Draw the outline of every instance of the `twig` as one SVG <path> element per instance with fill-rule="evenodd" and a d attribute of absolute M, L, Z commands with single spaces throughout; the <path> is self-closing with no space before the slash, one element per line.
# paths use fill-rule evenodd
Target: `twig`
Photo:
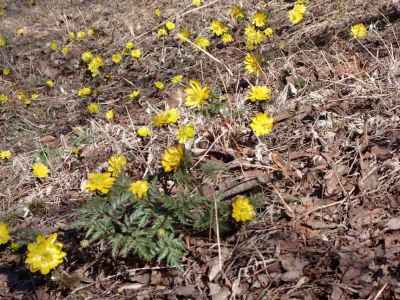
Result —
<path fill-rule="evenodd" d="M 201 162 L 202 162 L 207 155 L 215 145 L 225 133 L 226 132 L 222 132 L 214 141 L 203 155 L 191 168 L 190 170 L 192 170 Z"/>
<path fill-rule="evenodd" d="M 295 214 L 291 207 L 288 205 L 280 193 L 272 183 L 272 187 L 275 193 L 277 194 L 281 201 L 284 206 L 288 212 L 290 217 L 293 218 L 295 217 Z"/>
<path fill-rule="evenodd" d="M 373 300 L 378 300 L 380 296 L 381 296 L 383 292 L 386 288 L 388 285 L 388 283 L 385 283 L 383 287 L 380 289 L 376 295 Z"/>
<path fill-rule="evenodd" d="M 218 252 L 219 270 L 221 273 L 223 265 L 222 258 L 221 246 L 220 237 L 219 223 L 218 214 L 217 197 L 214 196 L 214 204 L 215 218 L 216 226 L 215 224 L 217 240 Z"/>

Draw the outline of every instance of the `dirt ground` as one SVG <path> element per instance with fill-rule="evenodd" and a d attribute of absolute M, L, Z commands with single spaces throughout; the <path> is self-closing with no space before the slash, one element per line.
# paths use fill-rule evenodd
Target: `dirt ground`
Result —
<path fill-rule="evenodd" d="M 206 1 L 202 7 L 194 8 L 189 1 L 163 0 L 159 1 L 125 0 L 118 1 L 88 0 L 28 1 L 3 1 L 6 7 L 4 16 L 0 16 L 0 33 L 8 38 L 8 46 L 0 49 L 0 68 L 11 68 L 11 76 L 0 75 L 0 93 L 10 94 L 10 102 L 0 106 L 0 149 L 11 149 L 14 158 L 0 162 L 0 217 L 10 219 L 15 231 L 28 232 L 33 229 L 45 232 L 59 231 L 68 255 L 62 267 L 47 278 L 28 273 L 18 255 L 0 248 L 0 299 L 333 299 L 400 299 L 400 4 L 398 0 L 363 1 L 357 0 L 309 0 L 305 20 L 295 27 L 288 22 L 287 13 L 294 1 L 273 0 L 269 1 Z M 126 153 L 129 159 L 128 172 L 133 178 L 157 171 L 159 163 L 157 158 L 175 136 L 169 129 L 162 129 L 145 145 L 135 135 L 135 127 L 150 123 L 152 113 L 166 107 L 179 107 L 182 96 L 180 90 L 169 86 L 164 92 L 156 92 L 152 86 L 156 80 L 168 81 L 175 73 L 207 82 L 218 96 L 225 97 L 224 108 L 205 117 L 186 109 L 183 118 L 196 120 L 198 140 L 193 146 L 194 160 L 210 160 L 225 166 L 216 181 L 205 178 L 201 190 L 226 192 L 226 202 L 239 192 L 261 194 L 262 205 L 256 220 L 239 227 L 219 241 L 213 234 L 195 235 L 181 233 L 187 248 L 182 271 L 159 264 L 145 264 L 133 258 L 115 260 L 96 249 L 79 247 L 80 234 L 69 229 L 72 210 L 89 199 L 80 186 L 88 171 L 95 169 L 114 152 Z M 245 103 L 245 91 L 250 82 L 257 82 L 243 72 L 243 60 L 247 52 L 242 38 L 243 26 L 231 23 L 228 8 L 238 3 L 250 14 L 259 9 L 270 12 L 269 24 L 274 30 L 274 37 L 262 45 L 259 51 L 265 63 L 259 82 L 273 89 L 273 99 L 264 105 Z M 211 37 L 208 28 L 212 19 L 224 20 L 231 26 L 235 41 L 226 46 L 211 38 L 210 56 L 178 43 L 173 35 L 163 40 L 156 38 L 155 33 L 165 19 L 173 19 L 177 25 Z M 89 49 L 108 59 L 130 39 L 143 50 L 142 62 L 116 67 L 107 61 L 103 71 L 110 75 L 93 79 L 80 64 L 80 53 Z M 103 116 L 91 116 L 85 109 L 87 103 L 76 95 L 78 89 L 87 84 L 94 86 L 103 109 L 113 109 L 117 115 L 114 122 L 107 122 Z M 261 107 L 277 120 L 271 135 L 261 141 L 253 136 L 247 125 L 249 118 Z M 68 32 L 95 28 L 95 37 L 69 44 L 71 51 L 65 56 L 49 49 L 50 40 L 66 41 Z M 31 177 L 31 163 L 36 158 L 44 154 L 51 168 L 51 176 L 43 183 Z M 363 40 L 352 39 L 349 34 L 351 25 L 362 22 L 370 27 L 368 37 Z M 27 107 L 16 99 L 20 90 L 38 92 L 40 98 Z M 142 95 L 139 101 L 125 101 L 133 87 L 140 87 Z M 49 77 L 56 82 L 51 90 L 43 84 Z M 79 158 L 72 153 L 77 145 L 82 150 Z M 154 16 L 155 8 L 160 8 L 162 17 Z"/>

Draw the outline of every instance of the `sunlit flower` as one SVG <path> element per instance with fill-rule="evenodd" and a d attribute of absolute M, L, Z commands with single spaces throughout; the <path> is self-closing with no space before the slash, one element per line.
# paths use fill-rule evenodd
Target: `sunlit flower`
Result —
<path fill-rule="evenodd" d="M 166 21 L 165 26 L 168 31 L 171 31 L 175 29 L 176 27 L 175 23 L 174 23 L 171 21 Z"/>
<path fill-rule="evenodd" d="M 353 25 L 352 25 L 351 29 L 351 33 L 352 37 L 358 39 L 362 39 L 366 38 L 368 33 L 367 29 L 365 25 L 361 23 Z"/>
<path fill-rule="evenodd" d="M 233 5 L 230 10 L 230 14 L 232 18 L 237 20 L 238 21 L 243 20 L 245 17 L 245 13 L 242 7 L 238 5 Z"/>
<path fill-rule="evenodd" d="M 88 68 L 92 74 L 92 77 L 95 77 L 100 74 L 100 73 L 99 69 L 104 66 L 104 62 L 101 56 L 97 55 L 92 59 L 88 65 Z"/>
<path fill-rule="evenodd" d="M 111 109 L 112 110 L 108 110 L 105 114 L 105 116 L 106 120 L 111 121 L 113 121 L 115 116 L 115 114 L 113 110 Z"/>
<path fill-rule="evenodd" d="M 5 36 L 1 35 L 0 36 L 0 48 L 5 47 L 7 44 L 7 40 Z"/>
<path fill-rule="evenodd" d="M 125 45 L 125 48 L 129 50 L 133 49 L 134 47 L 135 49 L 135 45 L 132 41 L 128 41 Z"/>
<path fill-rule="evenodd" d="M 295 25 L 299 23 L 303 20 L 306 10 L 306 6 L 305 5 L 300 3 L 296 3 L 293 9 L 289 10 L 288 15 L 288 17 L 290 21 L 293 25 Z"/>
<path fill-rule="evenodd" d="M 265 29 L 264 32 L 265 37 L 270 38 L 273 36 L 273 29 L 270 27 L 269 27 Z"/>
<path fill-rule="evenodd" d="M 36 92 L 32 92 L 31 95 L 31 100 L 35 100 L 34 101 L 38 99 L 39 98 L 39 94 Z"/>
<path fill-rule="evenodd" d="M 171 109 L 169 109 L 161 112 L 157 114 L 157 115 L 153 117 L 153 122 L 156 127 L 161 127 L 165 125 L 172 124 L 174 124 L 179 120 L 180 116 L 180 112 L 175 108 Z"/>
<path fill-rule="evenodd" d="M 203 49 L 207 49 L 210 45 L 210 40 L 205 37 L 200 36 L 195 39 L 194 44 L 195 44 L 199 47 Z"/>
<path fill-rule="evenodd" d="M 131 50 L 131 57 L 135 59 L 139 59 L 142 55 L 142 50 L 140 49 L 135 49 Z"/>
<path fill-rule="evenodd" d="M 44 164 L 40 162 L 39 162 L 32 164 L 32 173 L 35 177 L 40 178 L 47 178 L 49 173 L 49 171 L 48 167 Z"/>
<path fill-rule="evenodd" d="M 196 6 L 197 7 L 201 6 L 204 2 L 204 0 L 192 0 L 192 5 Z"/>
<path fill-rule="evenodd" d="M 259 113 L 251 119 L 251 121 L 250 126 L 256 136 L 259 137 L 267 135 L 271 133 L 273 128 L 274 119 L 272 117 L 265 113 Z"/>
<path fill-rule="evenodd" d="M 70 48 L 68 47 L 63 47 L 61 50 L 62 54 L 65 56 L 67 56 L 70 52 Z"/>
<path fill-rule="evenodd" d="M 194 126 L 191 124 L 181 126 L 178 130 L 177 135 L 178 142 L 181 144 L 183 144 L 194 138 L 196 132 Z"/>
<path fill-rule="evenodd" d="M 248 198 L 244 196 L 238 196 L 233 200 L 232 207 L 232 215 L 233 219 L 237 222 L 244 222 L 254 220 L 256 215 L 255 210 L 253 206 Z"/>
<path fill-rule="evenodd" d="M 158 29 L 157 33 L 157 37 L 160 38 L 164 37 L 168 35 L 168 32 L 166 28 L 162 27 Z"/>
<path fill-rule="evenodd" d="M 121 154 L 114 154 L 109 158 L 108 163 L 109 167 L 108 167 L 107 171 L 111 173 L 113 177 L 118 177 L 123 171 L 127 163 L 127 160 L 125 156 Z"/>
<path fill-rule="evenodd" d="M 9 98 L 8 96 L 4 94 L 0 94 L 0 104 L 4 104 L 4 103 L 8 102 Z"/>
<path fill-rule="evenodd" d="M 50 46 L 49 46 L 51 50 L 55 51 L 59 48 L 58 47 L 57 41 L 53 40 L 50 42 Z"/>
<path fill-rule="evenodd" d="M 147 194 L 150 186 L 148 182 L 145 180 L 138 180 L 133 182 L 132 182 L 129 188 L 129 190 L 135 197 L 139 199 L 143 199 Z"/>
<path fill-rule="evenodd" d="M 28 95 L 27 92 L 23 91 L 17 91 L 16 95 L 17 99 L 25 105 L 30 105 L 31 103 L 31 99 Z"/>
<path fill-rule="evenodd" d="M 184 158 L 184 149 L 182 145 L 178 145 L 176 146 L 172 146 L 166 149 L 163 154 L 162 158 L 161 163 L 165 172 L 171 172 L 175 171 L 180 167 L 183 162 Z"/>
<path fill-rule="evenodd" d="M 10 239 L 9 229 L 8 225 L 4 223 L 0 223 L 0 245 L 6 244 L 11 238 Z"/>
<path fill-rule="evenodd" d="M 120 64 L 122 60 L 122 54 L 119 52 L 113 54 L 111 60 L 112 58 L 112 61 L 116 64 Z"/>
<path fill-rule="evenodd" d="M 262 27 L 266 26 L 268 19 L 267 15 L 266 13 L 261 11 L 257 11 L 252 17 L 251 19 L 251 23 L 257 27 Z"/>
<path fill-rule="evenodd" d="M 92 114 L 96 114 L 99 113 L 100 109 L 100 105 L 98 103 L 94 102 L 90 102 L 86 107 L 87 111 Z"/>
<path fill-rule="evenodd" d="M 68 38 L 72 41 L 74 41 L 77 37 L 77 36 L 75 32 L 68 32 Z"/>
<path fill-rule="evenodd" d="M 181 43 L 185 43 L 190 37 L 191 35 L 190 31 L 186 28 L 182 28 L 177 35 L 177 36 Z"/>
<path fill-rule="evenodd" d="M 84 87 L 83 86 L 80 90 L 79 88 L 78 95 L 80 97 L 86 97 L 91 95 L 92 93 L 92 88 L 88 86 Z"/>
<path fill-rule="evenodd" d="M 271 99 L 272 90 L 269 87 L 265 86 L 252 86 L 248 92 L 247 97 L 248 100 L 252 102 L 262 101 L 266 101 Z"/>
<path fill-rule="evenodd" d="M 7 67 L 2 69 L 2 74 L 5 76 L 7 76 L 11 74 L 11 69 Z"/>
<path fill-rule="evenodd" d="M 92 192 L 96 192 L 97 191 L 103 194 L 107 194 L 112 187 L 116 179 L 112 177 L 110 173 L 106 172 L 106 173 L 93 172 L 88 174 L 88 178 L 84 186 L 85 190 Z"/>
<path fill-rule="evenodd" d="M 171 78 L 171 83 L 174 85 L 176 85 L 182 82 L 183 78 L 183 75 L 179 74 L 176 75 Z"/>
<path fill-rule="evenodd" d="M 49 80 L 46 81 L 46 84 L 49 88 L 53 88 L 54 86 L 54 81 L 49 79 Z"/>
<path fill-rule="evenodd" d="M 145 127 L 142 127 L 138 128 L 136 132 L 138 136 L 145 138 L 146 137 L 150 137 L 152 133 L 149 127 L 143 126 Z"/>
<path fill-rule="evenodd" d="M 94 28 L 90 28 L 87 30 L 87 34 L 89 37 L 93 37 L 95 34 L 95 29 Z"/>
<path fill-rule="evenodd" d="M 199 107 L 205 103 L 208 100 L 210 92 L 208 86 L 201 86 L 200 82 L 196 80 L 190 80 L 189 85 L 185 90 L 186 95 L 185 102 L 187 106 L 192 108 Z"/>
<path fill-rule="evenodd" d="M 36 242 L 28 244 L 27 249 L 27 256 L 25 262 L 31 272 L 35 272 L 39 271 L 43 275 L 47 275 L 51 270 L 56 268 L 59 265 L 63 263 L 63 260 L 66 255 L 66 253 L 62 251 L 63 244 L 57 241 L 57 234 L 55 233 L 48 236 L 47 238 L 41 234 L 36 237 Z"/>
<path fill-rule="evenodd" d="M 246 45 L 249 50 L 252 50 L 263 42 L 264 42 L 266 37 L 265 36 L 263 31 L 257 29 L 253 26 L 252 25 L 248 25 L 245 29 Z"/>
<path fill-rule="evenodd" d="M 259 59 L 254 55 L 250 53 L 248 53 L 245 58 L 244 62 L 246 74 L 253 74 L 257 76 L 259 76 L 260 75 L 262 71 Z"/>
<path fill-rule="evenodd" d="M 225 24 L 218 20 L 214 20 L 211 22 L 210 29 L 210 30 L 214 35 L 219 36 L 223 35 L 223 34 L 228 32 L 229 28 Z"/>
<path fill-rule="evenodd" d="M 86 62 L 84 63 L 89 63 L 93 58 L 94 57 L 92 53 L 90 51 L 86 51 L 82 53 L 81 57 L 82 61 Z"/>
<path fill-rule="evenodd" d="M 0 160 L 7 160 L 11 159 L 12 155 L 11 151 L 9 150 L 0 150 Z"/>
<path fill-rule="evenodd" d="M 231 43 L 234 40 L 232 35 L 229 33 L 224 33 L 221 38 L 222 41 L 224 45 Z"/>
<path fill-rule="evenodd" d="M 154 15 L 158 17 L 162 16 L 161 15 L 161 11 L 160 8 L 156 8 L 154 11 Z"/>
<path fill-rule="evenodd" d="M 165 85 L 162 81 L 157 81 L 155 82 L 154 83 L 154 87 L 159 90 L 162 91 L 163 89 L 164 91 Z"/>
<path fill-rule="evenodd" d="M 86 38 L 87 33 L 83 31 L 81 31 L 77 32 L 77 36 L 76 34 L 78 40 L 82 40 Z"/>
<path fill-rule="evenodd" d="M 128 99 L 130 100 L 134 100 L 140 97 L 141 92 L 139 91 L 141 90 L 136 89 L 134 90 L 132 90 L 131 93 L 128 94 Z"/>

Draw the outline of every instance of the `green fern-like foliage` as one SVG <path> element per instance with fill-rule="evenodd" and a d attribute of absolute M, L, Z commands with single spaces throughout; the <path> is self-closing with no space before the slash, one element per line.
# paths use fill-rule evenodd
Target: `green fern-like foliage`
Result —
<path fill-rule="evenodd" d="M 132 254 L 146 261 L 156 260 L 166 262 L 169 266 L 179 267 L 185 251 L 184 244 L 177 236 L 184 231 L 203 231 L 215 226 L 215 205 L 214 201 L 200 195 L 193 187 L 194 183 L 186 176 L 181 176 L 186 179 L 179 187 L 179 192 L 173 195 L 160 191 L 156 185 L 157 179 L 153 180 L 148 195 L 145 199 L 137 200 L 132 193 L 128 191 L 129 179 L 121 176 L 107 195 L 96 195 L 77 211 L 78 220 L 75 225 L 86 232 L 86 240 L 93 244 L 99 243 L 106 244 L 114 257 L 120 256 L 125 257 Z M 220 227 L 227 223 L 229 207 L 218 202 Z"/>

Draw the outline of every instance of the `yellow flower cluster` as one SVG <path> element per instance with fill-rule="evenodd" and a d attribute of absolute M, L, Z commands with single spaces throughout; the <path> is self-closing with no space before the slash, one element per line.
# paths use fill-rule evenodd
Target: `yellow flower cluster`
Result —
<path fill-rule="evenodd" d="M 209 99 L 210 95 L 210 91 L 208 87 L 209 86 L 202 86 L 199 81 L 195 80 L 190 80 L 189 85 L 185 90 L 186 95 L 185 102 L 186 105 L 191 108 L 198 108 L 200 107 Z"/>
<path fill-rule="evenodd" d="M 0 160 L 9 160 L 12 156 L 12 154 L 10 150 L 0 150 Z"/>
<path fill-rule="evenodd" d="M 305 13 L 306 11 L 306 7 L 303 1 L 297 1 L 294 6 L 293 9 L 289 10 L 288 15 L 288 17 L 290 21 L 293 25 L 299 24 L 304 18 Z"/>
<path fill-rule="evenodd" d="M 0 245 L 6 244 L 11 238 L 10 239 L 9 229 L 8 225 L 4 223 L 0 223 Z"/>
<path fill-rule="evenodd" d="M 123 171 L 127 163 L 127 160 L 125 156 L 121 154 L 113 154 L 108 161 L 108 166 L 109 164 L 107 171 L 111 173 L 113 177 L 118 177 Z"/>
<path fill-rule="evenodd" d="M 172 146 L 166 149 L 163 154 L 161 161 L 162 166 L 165 172 L 173 172 L 177 170 L 180 167 L 184 160 L 184 149 L 182 145 L 178 145 L 176 146 Z"/>
<path fill-rule="evenodd" d="M 83 86 L 80 90 L 79 88 L 78 95 L 80 97 L 86 97 L 91 95 L 92 93 L 92 88 L 88 86 L 84 87 Z"/>
<path fill-rule="evenodd" d="M 138 199 L 142 199 L 147 196 L 147 195 L 149 188 L 149 183 L 145 180 L 138 180 L 133 182 L 132 182 L 129 188 L 129 191 Z"/>
<path fill-rule="evenodd" d="M 149 127 L 143 126 L 145 127 L 141 127 L 137 129 L 137 135 L 144 138 L 149 137 L 150 137 L 152 133 Z"/>
<path fill-rule="evenodd" d="M 92 114 L 96 114 L 100 112 L 100 106 L 99 104 L 95 102 L 92 102 L 88 104 L 86 108 L 88 112 Z"/>
<path fill-rule="evenodd" d="M 39 162 L 32 164 L 32 173 L 35 177 L 40 178 L 47 178 L 49 173 L 49 171 L 48 167 L 44 164 L 40 162 Z"/>
<path fill-rule="evenodd" d="M 244 60 L 245 70 L 247 74 L 251 75 L 255 74 L 254 75 L 258 77 L 262 72 L 260 59 L 254 55 L 250 53 L 248 53 L 245 58 Z"/>
<path fill-rule="evenodd" d="M 244 196 L 238 196 L 233 200 L 232 207 L 232 215 L 233 219 L 237 222 L 244 222 L 254 220 L 256 215 L 255 210 L 253 206 L 248 198 Z"/>
<path fill-rule="evenodd" d="M 181 144 L 184 144 L 190 140 L 194 138 L 196 132 L 194 126 L 191 124 L 181 126 L 178 130 L 177 135 L 178 142 Z"/>
<path fill-rule="evenodd" d="M 102 194 L 106 194 L 109 192 L 113 185 L 116 179 L 110 175 L 112 174 L 107 172 L 106 173 L 94 172 L 88 174 L 88 178 L 87 181 L 84 186 L 85 190 L 92 192 L 99 192 Z"/>
<path fill-rule="evenodd" d="M 252 118 L 250 126 L 256 136 L 259 137 L 267 135 L 271 133 L 273 128 L 274 119 L 272 117 L 265 113 L 258 113 Z"/>
<path fill-rule="evenodd" d="M 248 92 L 247 97 L 248 100 L 252 102 L 262 101 L 266 101 L 271 99 L 272 90 L 268 87 L 264 86 L 252 86 Z"/>
<path fill-rule="evenodd" d="M 57 234 L 55 233 L 47 237 L 42 235 L 38 235 L 35 243 L 29 243 L 27 249 L 27 256 L 25 262 L 31 272 L 35 272 L 40 271 L 41 274 L 46 275 L 53 269 L 63 263 L 63 260 L 66 255 L 66 253 L 62 251 L 63 244 L 57 241 Z"/>
<path fill-rule="evenodd" d="M 360 23 L 358 24 L 356 24 L 351 27 L 351 34 L 353 38 L 358 39 L 362 39 L 366 38 L 368 33 L 367 28 L 364 24 Z"/>
<path fill-rule="evenodd" d="M 104 62 L 102 57 L 98 55 L 96 55 L 88 64 L 88 69 L 91 73 L 93 78 L 99 75 L 100 73 L 100 67 L 101 69 L 104 65 Z"/>
<path fill-rule="evenodd" d="M 180 116 L 180 112 L 175 108 L 171 109 L 168 109 L 159 113 L 155 116 L 153 118 L 153 122 L 156 127 L 161 127 L 165 125 L 172 124 L 174 124 L 179 120 Z"/>
<path fill-rule="evenodd" d="M 8 96 L 4 94 L 0 94 L 0 104 L 4 104 L 4 103 L 8 102 L 9 98 Z"/>

